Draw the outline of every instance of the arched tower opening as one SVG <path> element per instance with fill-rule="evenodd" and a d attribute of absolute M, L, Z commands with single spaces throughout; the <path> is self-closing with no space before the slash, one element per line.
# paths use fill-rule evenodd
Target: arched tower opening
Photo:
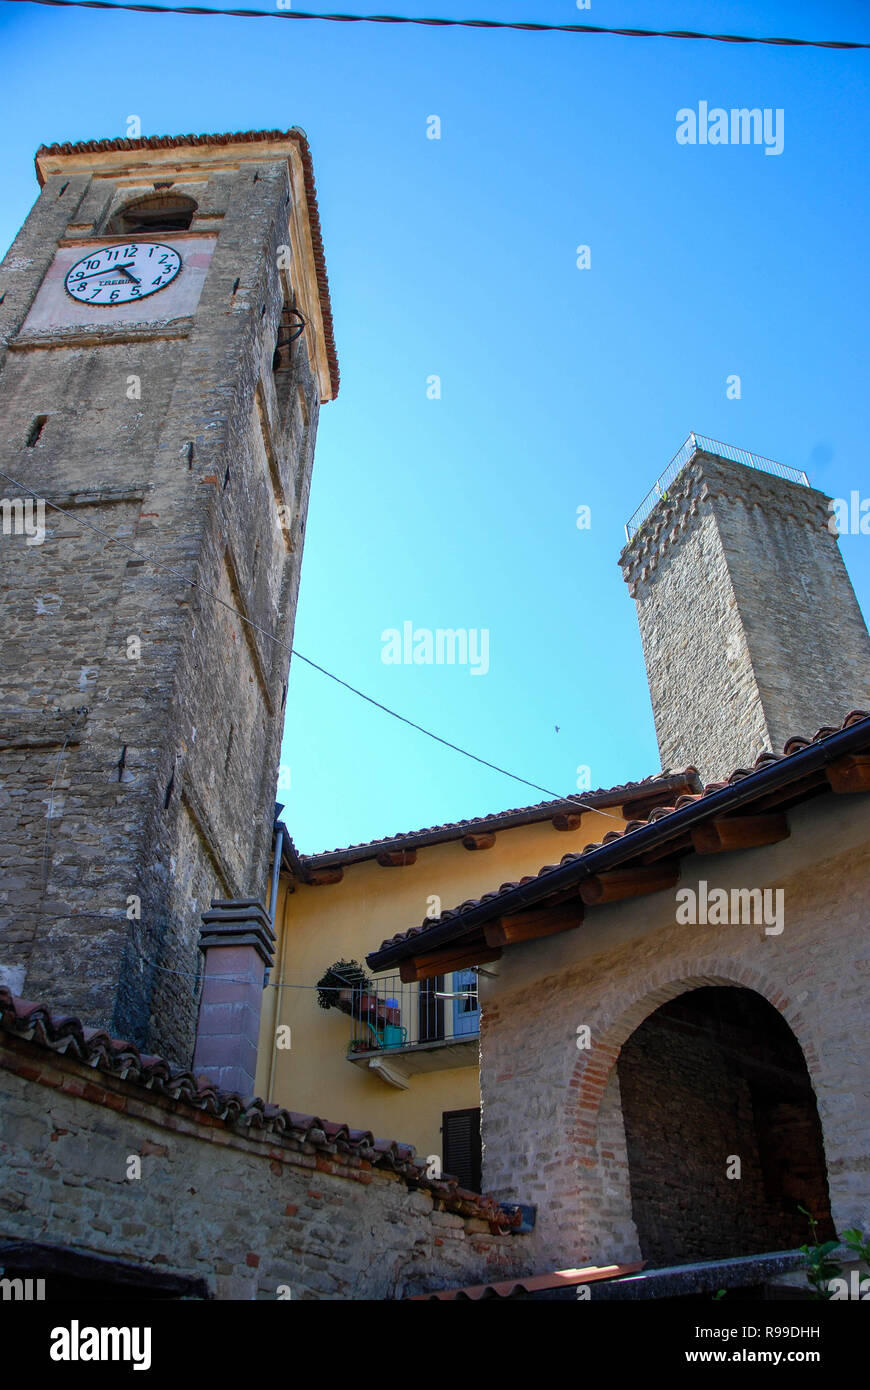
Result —
<path fill-rule="evenodd" d="M 803 1207 L 817 1219 L 820 1240 L 833 1235 L 823 1141 L 815 1095 L 801 1047 L 787 1022 L 763 996 L 748 988 L 717 986 L 686 991 L 648 1016 L 623 1045 L 617 1065 L 628 1158 L 632 1211 L 643 1256 L 649 1267 L 795 1248 L 811 1236 Z"/>

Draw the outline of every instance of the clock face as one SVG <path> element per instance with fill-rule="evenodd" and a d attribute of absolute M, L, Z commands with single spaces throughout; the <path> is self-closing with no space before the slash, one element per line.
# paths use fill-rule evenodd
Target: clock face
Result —
<path fill-rule="evenodd" d="M 64 283 L 67 291 L 77 302 L 107 306 L 132 302 L 158 292 L 175 279 L 182 268 L 181 256 L 172 247 L 158 243 L 122 243 L 115 246 L 96 249 L 73 265 L 67 274 Z"/>

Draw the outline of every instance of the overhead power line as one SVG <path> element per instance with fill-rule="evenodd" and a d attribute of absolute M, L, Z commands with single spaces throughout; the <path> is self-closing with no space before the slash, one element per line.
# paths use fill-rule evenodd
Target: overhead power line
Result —
<path fill-rule="evenodd" d="M 551 24 L 531 22 L 382 15 L 367 15 L 332 13 L 312 13 L 288 9 L 263 10 L 247 9 L 221 9 L 202 6 L 177 6 L 125 3 L 115 0 L 5 0 L 6 3 L 34 3 L 66 8 L 70 7 L 147 13 L 248 18 L 267 18 L 288 20 L 465 28 L 588 35 L 601 34 L 639 38 L 659 38 L 850 50 L 870 48 L 870 43 L 829 40 L 814 40 L 785 37 L 718 34 L 684 30 L 654 30 L 578 24 Z"/>
<path fill-rule="evenodd" d="M 138 558 L 146 561 L 158 570 L 168 573 L 181 582 L 226 609 L 238 619 L 298 660 L 318 671 L 371 705 L 444 746 L 496 772 L 544 794 L 551 799 L 599 813 L 605 817 L 621 821 L 622 818 L 585 802 L 581 798 L 564 796 L 495 764 L 448 740 L 394 710 L 368 695 L 306 656 L 265 628 L 255 622 L 216 593 L 184 575 L 177 569 L 158 560 L 148 552 L 113 536 L 103 528 L 76 515 L 74 511 L 58 506 L 10 475 L 0 471 L 0 477 L 24 494 L 33 498 L 82 527 L 103 537 L 107 543 L 129 552 Z"/>

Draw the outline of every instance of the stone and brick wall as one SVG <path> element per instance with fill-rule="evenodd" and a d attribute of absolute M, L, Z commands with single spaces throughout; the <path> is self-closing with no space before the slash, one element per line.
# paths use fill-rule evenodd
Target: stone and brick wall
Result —
<path fill-rule="evenodd" d="M 162 1096 L 9 1035 L 0 1035 L 0 1241 L 37 1241 L 136 1265 L 144 1271 L 204 1280 L 212 1297 L 237 1300 L 390 1299 L 531 1272 L 525 1237 L 495 1232 L 482 1206 L 439 1198 L 437 1184 L 408 1180 L 409 1164 L 398 1146 L 375 1148 L 359 1137 L 350 1144 L 331 1142 L 325 1133 L 301 1126 L 282 1133 L 196 1111 L 183 1100 Z M 142 1176 L 130 1177 L 137 1156 Z"/>
<path fill-rule="evenodd" d="M 534 1202 L 538 1208 L 537 1227 L 528 1239 L 539 1268 L 635 1260 L 643 1252 L 633 1208 L 623 1089 L 654 1088 L 658 1073 L 654 1057 L 639 1078 L 637 1053 L 628 1040 L 660 1006 L 698 987 L 724 986 L 755 991 L 774 1007 L 793 1033 L 806 1062 L 821 1124 L 833 1221 L 838 1232 L 849 1226 L 870 1227 L 870 917 L 865 888 L 870 870 L 870 809 L 865 798 L 844 797 L 810 802 L 789 811 L 790 839 L 765 848 L 682 860 L 681 885 L 783 887 L 785 924 L 781 935 L 766 935 L 760 926 L 677 925 L 673 890 L 590 910 L 581 929 L 512 948 L 481 979 L 483 1189 L 503 1200 Z M 678 1106 L 671 1117 L 647 1115 L 678 1134 L 686 1119 Z M 578 1050 L 578 1027 L 591 1028 L 591 1048 Z M 624 1048 L 636 1054 L 622 1077 L 617 1064 Z M 671 1142 L 665 1130 L 655 1161 L 667 1156 Z M 695 1199 L 682 1224 L 695 1222 L 700 1202 Z M 740 1198 L 752 1206 L 749 1186 Z"/>

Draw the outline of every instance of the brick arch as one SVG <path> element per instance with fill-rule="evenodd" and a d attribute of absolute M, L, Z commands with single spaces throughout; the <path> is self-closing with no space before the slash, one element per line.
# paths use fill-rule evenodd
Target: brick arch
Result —
<path fill-rule="evenodd" d="M 598 1119 L 602 1099 L 623 1045 L 644 1020 L 664 1004 L 689 991 L 710 986 L 741 987 L 753 990 L 774 1007 L 789 1025 L 802 1051 L 814 1092 L 819 1078 L 819 1061 L 815 1046 L 807 1035 L 806 1025 L 797 1006 L 774 981 L 753 967 L 740 962 L 716 959 L 698 963 L 694 969 L 688 963 L 650 973 L 643 980 L 641 990 L 630 1004 L 617 1010 L 604 1010 L 590 1022 L 593 1047 L 588 1051 L 579 1053 L 569 1085 L 565 1132 L 575 1146 L 582 1166 L 594 1164 L 591 1154 L 597 1142 Z"/>

